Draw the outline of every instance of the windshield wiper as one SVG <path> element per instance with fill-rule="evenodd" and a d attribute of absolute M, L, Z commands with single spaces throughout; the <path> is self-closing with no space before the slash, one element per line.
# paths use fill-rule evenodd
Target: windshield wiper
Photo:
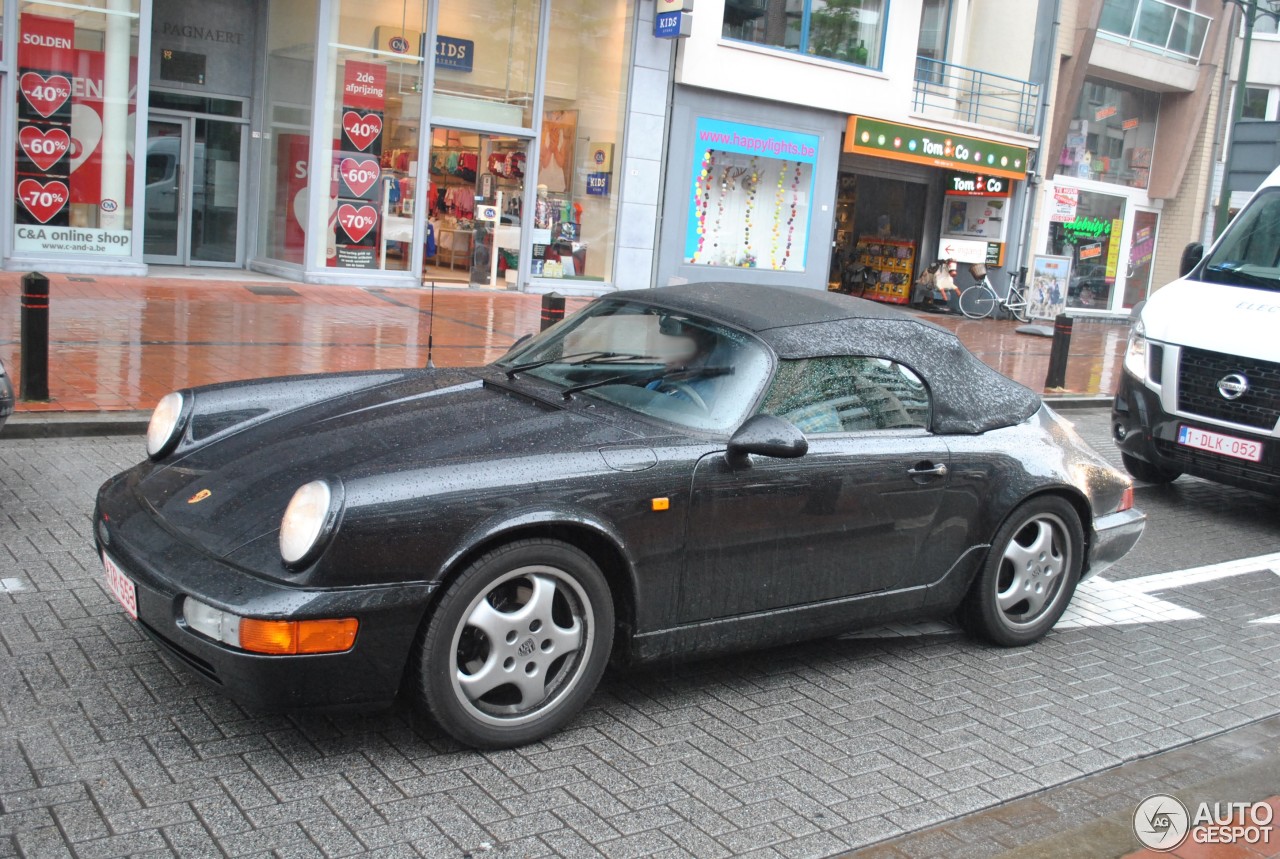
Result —
<path fill-rule="evenodd" d="M 1249 284 L 1272 289 L 1280 288 L 1280 280 L 1263 277 L 1238 268 L 1236 263 L 1226 263 L 1207 266 L 1206 270 L 1215 274 L 1227 275 Z"/>
<path fill-rule="evenodd" d="M 679 367 L 656 372 L 638 369 L 632 372 L 595 380 L 568 387 L 561 393 L 564 399 L 569 400 L 574 393 L 605 385 L 636 381 L 638 375 L 646 385 L 658 380 L 669 379 L 684 380 L 693 380 L 733 374 L 733 367 L 712 367 L 692 369 L 684 367 Z"/>
<path fill-rule="evenodd" d="M 513 380 L 516 374 L 539 368 L 554 363 L 569 363 L 571 359 L 584 359 L 575 363 L 585 363 L 587 358 L 606 363 L 621 360 L 642 360 L 650 357 L 628 353 L 621 353 L 603 350 L 592 350 L 533 361 L 509 367 L 505 371 L 508 380 Z"/>

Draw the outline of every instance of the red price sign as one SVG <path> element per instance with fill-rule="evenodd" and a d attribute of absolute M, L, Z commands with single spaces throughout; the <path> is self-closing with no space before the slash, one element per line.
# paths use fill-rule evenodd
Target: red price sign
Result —
<path fill-rule="evenodd" d="M 379 162 L 375 159 L 344 158 L 340 163 L 340 174 L 343 180 L 355 196 L 360 197 L 364 196 L 380 178 L 381 174 Z"/>
<path fill-rule="evenodd" d="M 70 193 L 67 184 L 61 181 L 53 181 L 43 184 L 33 179 L 26 179 L 19 183 L 17 191 L 19 199 L 30 214 L 41 223 L 47 223 L 62 210 L 69 200 Z"/>
<path fill-rule="evenodd" d="M 19 130 L 19 142 L 22 150 L 33 163 L 43 171 L 47 171 L 71 150 L 71 139 L 66 130 L 56 128 L 45 131 L 33 126 L 25 126 Z"/>
<path fill-rule="evenodd" d="M 60 75 L 45 76 L 36 72 L 28 72 L 20 76 L 20 89 L 29 105 L 43 117 L 48 118 L 58 111 L 71 97 L 71 82 L 66 76 Z"/>
<path fill-rule="evenodd" d="M 354 244 L 360 243 L 378 223 L 377 211 L 374 207 L 367 205 L 358 208 L 350 204 L 343 204 L 337 210 L 337 220 L 340 226 Z"/>
<path fill-rule="evenodd" d="M 358 150 L 364 151 L 376 140 L 381 136 L 383 125 L 381 117 L 376 114 L 364 114 L 354 111 L 345 111 L 341 122 L 347 137 Z"/>

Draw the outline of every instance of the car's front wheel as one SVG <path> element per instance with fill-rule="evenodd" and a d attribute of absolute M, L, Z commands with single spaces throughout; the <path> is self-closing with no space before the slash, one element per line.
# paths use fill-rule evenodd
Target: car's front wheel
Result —
<path fill-rule="evenodd" d="M 1032 643 L 1045 635 L 1059 619 L 1074 592 L 1083 564 L 1083 532 L 1076 509 L 1064 499 L 1054 496 L 1041 496 L 1024 503 L 1013 512 L 997 533 L 985 562 L 961 607 L 960 618 L 968 631 L 1003 646 L 1020 646 Z"/>
<path fill-rule="evenodd" d="M 463 743 L 482 748 L 512 747 L 532 742 L 558 730 L 574 716 L 594 691 L 607 663 L 612 644 L 614 620 L 612 597 L 602 572 L 586 554 L 568 544 L 550 540 L 524 540 L 495 549 L 476 560 L 449 585 L 427 623 L 421 642 L 415 679 L 419 702 L 445 731 Z"/>

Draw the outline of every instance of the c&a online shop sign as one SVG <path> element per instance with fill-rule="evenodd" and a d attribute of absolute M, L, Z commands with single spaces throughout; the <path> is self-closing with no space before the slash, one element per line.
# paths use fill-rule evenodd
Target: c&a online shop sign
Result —
<path fill-rule="evenodd" d="M 72 204 L 93 204 L 106 216 L 119 211 L 122 201 L 102 198 L 101 166 L 103 53 L 74 49 L 74 22 L 70 19 L 24 14 L 18 52 L 17 141 L 14 211 L 14 249 L 19 252 L 130 255 L 132 234 L 129 230 L 72 225 Z"/>

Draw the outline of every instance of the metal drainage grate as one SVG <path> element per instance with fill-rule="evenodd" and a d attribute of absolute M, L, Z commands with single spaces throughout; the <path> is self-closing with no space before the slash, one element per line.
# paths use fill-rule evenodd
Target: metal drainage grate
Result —
<path fill-rule="evenodd" d="M 263 296 L 297 296 L 300 294 L 290 287 L 271 285 L 264 285 L 248 286 L 244 287 L 250 292 L 256 295 Z"/>

